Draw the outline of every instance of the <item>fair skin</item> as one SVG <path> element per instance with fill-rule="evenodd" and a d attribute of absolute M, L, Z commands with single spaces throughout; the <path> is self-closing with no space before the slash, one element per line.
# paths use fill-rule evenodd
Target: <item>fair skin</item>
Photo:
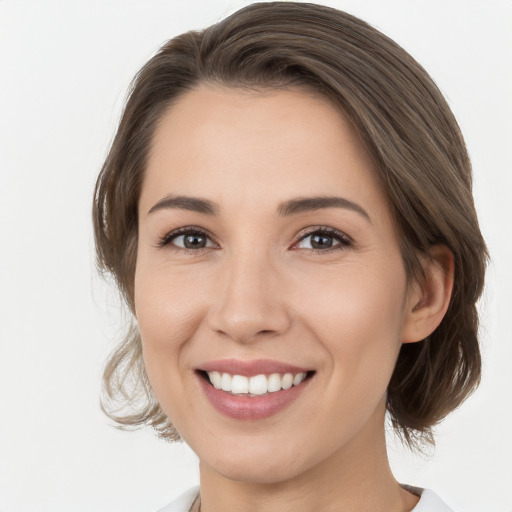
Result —
<path fill-rule="evenodd" d="M 160 120 L 150 152 L 139 203 L 139 240 L 135 280 L 135 311 L 140 328 L 145 365 L 154 393 L 178 431 L 200 458 L 201 512 L 237 511 L 298 512 L 363 511 L 403 512 L 412 510 L 419 499 L 401 488 L 391 473 L 386 452 L 384 429 L 386 390 L 402 343 L 419 341 L 435 329 L 447 309 L 451 290 L 452 260 L 447 249 L 436 247 L 431 261 L 425 258 L 426 281 L 422 286 L 411 284 L 407 279 L 389 207 L 370 158 L 348 120 L 326 100 L 297 90 L 250 91 L 202 85 L 184 95 Z M 215 389 L 206 375 L 221 360 L 233 374 L 272 374 L 272 364 L 302 369 L 307 378 L 291 389 L 254 397 Z M 313 209 L 312 202 L 297 202 L 305 198 L 317 198 Z"/>

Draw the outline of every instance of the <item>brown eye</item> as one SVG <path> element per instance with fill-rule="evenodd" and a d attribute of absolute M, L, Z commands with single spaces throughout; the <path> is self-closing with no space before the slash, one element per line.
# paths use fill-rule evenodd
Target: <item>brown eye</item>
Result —
<path fill-rule="evenodd" d="M 159 244 L 160 246 L 164 246 L 168 245 L 178 249 L 195 250 L 199 250 L 211 247 L 216 247 L 209 237 L 204 232 L 188 229 L 178 231 L 168 234 Z"/>
<path fill-rule="evenodd" d="M 297 245 L 298 249 L 309 249 L 317 251 L 326 251 L 343 248 L 351 245 L 350 239 L 342 233 L 332 229 L 321 229 L 310 233 L 300 239 Z"/>
<path fill-rule="evenodd" d="M 333 237 L 321 234 L 316 234 L 311 236 L 311 239 L 310 243 L 312 248 L 317 249 L 324 249 L 332 247 L 335 241 Z"/>
<path fill-rule="evenodd" d="M 183 244 L 185 248 L 193 249 L 206 247 L 207 243 L 207 237 L 203 235 L 192 234 L 188 234 L 183 236 Z"/>

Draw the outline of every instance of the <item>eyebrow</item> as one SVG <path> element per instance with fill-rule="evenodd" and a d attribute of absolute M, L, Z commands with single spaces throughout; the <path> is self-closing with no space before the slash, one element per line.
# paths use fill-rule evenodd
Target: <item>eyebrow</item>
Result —
<path fill-rule="evenodd" d="M 292 199 L 281 204 L 278 209 L 279 216 L 287 216 L 305 212 L 328 208 L 339 208 L 351 210 L 359 214 L 371 223 L 371 218 L 364 208 L 362 208 L 359 204 L 342 197 L 334 196 L 316 196 L 312 197 L 303 197 Z"/>
<path fill-rule="evenodd" d="M 215 203 L 205 199 L 187 196 L 183 196 L 167 195 L 159 201 L 148 211 L 148 215 L 157 211 L 164 209 L 181 209 L 193 211 L 209 215 L 217 215 L 219 208 Z"/>
<path fill-rule="evenodd" d="M 288 216 L 328 208 L 339 208 L 351 210 L 359 214 L 371 223 L 371 219 L 368 213 L 359 204 L 342 197 L 334 196 L 314 196 L 312 197 L 302 197 L 291 199 L 280 204 L 277 210 L 279 216 Z M 148 211 L 148 215 L 160 210 L 167 209 L 182 209 L 196 212 L 208 215 L 218 215 L 220 208 L 216 203 L 206 199 L 195 197 L 179 195 L 179 196 L 170 194 L 161 199 Z"/>

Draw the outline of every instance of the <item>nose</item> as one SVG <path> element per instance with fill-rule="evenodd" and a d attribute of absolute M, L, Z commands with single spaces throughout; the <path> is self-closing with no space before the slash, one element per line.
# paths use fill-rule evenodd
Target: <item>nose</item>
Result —
<path fill-rule="evenodd" d="M 227 259 L 219 270 L 216 280 L 217 285 L 216 302 L 210 310 L 208 317 L 209 327 L 218 334 L 226 336 L 239 343 L 251 343 L 261 339 L 273 338 L 285 333 L 288 329 L 291 322 L 288 310 L 285 304 L 282 282 L 278 269 L 274 266 L 260 252 L 260 257 L 256 254 L 237 255 Z"/>

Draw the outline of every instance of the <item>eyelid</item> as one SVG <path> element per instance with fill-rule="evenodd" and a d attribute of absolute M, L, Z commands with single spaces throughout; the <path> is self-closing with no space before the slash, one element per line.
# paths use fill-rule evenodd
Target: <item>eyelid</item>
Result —
<path fill-rule="evenodd" d="M 203 250 L 207 250 L 212 248 L 211 246 L 195 249 L 183 248 L 172 244 L 172 240 L 180 236 L 187 234 L 203 235 L 207 238 L 218 248 L 219 244 L 215 240 L 213 236 L 205 229 L 198 226 L 190 225 L 192 226 L 184 226 L 173 230 L 160 237 L 157 243 L 157 247 L 171 247 L 176 250 L 181 251 L 188 251 L 196 253 L 200 252 Z"/>
<path fill-rule="evenodd" d="M 298 237 L 297 241 L 293 243 L 292 249 L 297 250 L 302 250 L 311 252 L 324 253 L 332 251 L 345 249 L 353 245 L 353 240 L 343 232 L 331 227 L 318 225 L 306 228 Z M 308 249 L 295 247 L 301 242 L 314 234 L 320 234 L 330 236 L 336 239 L 339 243 L 333 247 L 325 249 Z"/>
<path fill-rule="evenodd" d="M 352 239 L 343 232 L 337 229 L 327 226 L 317 225 L 319 226 L 311 226 L 302 230 L 293 244 L 291 248 L 294 250 L 302 250 L 317 253 L 325 253 L 337 250 L 345 249 L 353 245 Z M 158 247 L 170 247 L 174 250 L 194 253 L 198 253 L 207 250 L 212 249 L 212 245 L 195 249 L 185 248 L 172 244 L 172 240 L 180 236 L 187 234 L 193 234 L 205 236 L 216 248 L 220 248 L 220 245 L 210 233 L 205 229 L 198 226 L 190 225 L 192 226 L 184 226 L 173 230 L 160 237 L 156 245 Z M 300 242 L 315 234 L 320 234 L 329 236 L 335 238 L 339 243 L 332 247 L 324 249 L 302 248 L 296 247 Z"/>

